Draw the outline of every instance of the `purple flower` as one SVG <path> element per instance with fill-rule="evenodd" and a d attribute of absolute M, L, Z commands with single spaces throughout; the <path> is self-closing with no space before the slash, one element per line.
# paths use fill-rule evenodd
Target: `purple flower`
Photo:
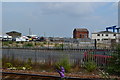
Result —
<path fill-rule="evenodd" d="M 64 73 L 65 71 L 64 67 L 61 66 L 59 71 L 57 68 L 56 70 L 60 75 L 61 78 L 64 78 L 65 77 Z"/>

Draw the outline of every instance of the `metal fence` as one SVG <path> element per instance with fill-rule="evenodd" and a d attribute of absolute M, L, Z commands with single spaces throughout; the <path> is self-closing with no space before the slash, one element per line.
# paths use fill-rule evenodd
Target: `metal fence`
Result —
<path fill-rule="evenodd" d="M 100 67 L 103 66 L 107 66 L 108 64 L 108 59 L 112 57 L 111 55 L 112 51 L 110 50 L 99 50 L 95 49 L 97 50 L 89 50 L 84 53 L 84 57 L 83 61 L 86 62 L 91 61 L 96 63 L 98 67 L 99 65 Z"/>
<path fill-rule="evenodd" d="M 53 63 L 59 61 L 64 58 L 68 58 L 70 63 L 79 63 L 77 62 L 82 61 L 83 57 L 83 52 L 85 51 L 81 51 L 69 50 L 42 50 L 36 49 L 38 50 L 23 49 L 2 49 L 2 52 L 3 56 L 10 57 L 14 56 L 14 58 L 20 59 L 25 61 L 29 58 L 31 58 L 33 62 L 45 63 L 49 62 Z"/>
<path fill-rule="evenodd" d="M 6 49 L 2 49 L 2 54 L 4 58 L 4 56 L 9 57 L 14 57 L 16 59 L 21 59 L 19 60 L 27 61 L 29 57 L 30 58 L 31 58 L 33 62 L 45 63 L 49 63 L 48 62 L 52 64 L 53 63 L 58 62 L 63 59 L 66 58 L 68 59 L 71 64 L 80 65 L 82 66 L 84 62 L 89 61 L 87 60 L 91 60 L 95 62 L 97 62 L 95 63 L 99 66 L 107 65 L 107 59 L 110 58 L 110 52 L 112 51 L 108 50 L 104 50 L 98 49 L 97 50 L 93 49 L 75 49 L 63 50 L 59 49 L 59 50 L 54 49 L 56 50 L 41 49 L 43 50 L 39 49 L 34 49 L 36 48 L 32 49 L 30 48 L 26 49 L 28 48 L 24 49 L 20 49 L 16 48 L 17 49 L 11 48 L 13 49 L 7 48 Z"/>

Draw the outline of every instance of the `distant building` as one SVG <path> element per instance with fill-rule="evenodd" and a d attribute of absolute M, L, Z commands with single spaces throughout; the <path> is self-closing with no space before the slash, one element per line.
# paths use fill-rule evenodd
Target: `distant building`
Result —
<path fill-rule="evenodd" d="M 120 42 L 120 33 L 108 31 L 100 31 L 102 32 L 92 33 L 92 39 L 96 39 L 97 41 L 97 43 L 109 43 L 116 42 Z"/>
<path fill-rule="evenodd" d="M 12 41 L 12 36 L 0 36 L 0 40 L 5 41 Z"/>
<path fill-rule="evenodd" d="M 77 28 L 73 30 L 73 38 L 78 39 L 84 38 L 88 38 L 89 36 L 89 31 L 85 28 Z"/>
<path fill-rule="evenodd" d="M 62 37 L 49 37 L 49 40 L 53 42 L 64 42 L 64 38 Z"/>
<path fill-rule="evenodd" d="M 12 36 L 12 38 L 22 37 L 20 36 L 23 34 L 15 31 L 12 31 L 10 32 L 5 33 L 10 36 Z"/>

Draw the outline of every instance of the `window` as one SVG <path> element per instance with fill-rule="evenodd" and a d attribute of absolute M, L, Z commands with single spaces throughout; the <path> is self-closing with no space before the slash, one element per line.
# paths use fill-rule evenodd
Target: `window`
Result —
<path fill-rule="evenodd" d="M 113 34 L 113 36 L 116 36 L 116 34 Z"/>
<path fill-rule="evenodd" d="M 105 35 L 108 36 L 108 34 Z"/>
<path fill-rule="evenodd" d="M 103 33 L 102 36 L 104 36 Z"/>
<path fill-rule="evenodd" d="M 100 34 L 97 34 L 97 36 L 100 36 Z"/>
<path fill-rule="evenodd" d="M 80 38 L 82 38 L 82 34 L 80 34 Z"/>
<path fill-rule="evenodd" d="M 102 39 L 105 40 L 109 40 L 107 39 Z"/>
<path fill-rule="evenodd" d="M 97 41 L 100 41 L 100 39 L 97 39 Z"/>

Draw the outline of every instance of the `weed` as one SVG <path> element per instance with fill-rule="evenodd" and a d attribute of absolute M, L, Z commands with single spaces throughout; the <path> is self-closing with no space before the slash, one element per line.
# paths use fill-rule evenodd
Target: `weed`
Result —
<path fill-rule="evenodd" d="M 65 72 L 70 72 L 71 68 L 71 64 L 69 62 L 69 58 L 65 57 L 66 58 L 61 59 L 61 61 L 56 64 L 56 68 L 59 69 L 60 69 L 60 66 L 63 66 L 65 70 Z"/>
<path fill-rule="evenodd" d="M 86 62 L 85 63 L 85 67 L 88 72 L 90 72 L 94 71 L 97 67 L 95 63 L 96 62 L 90 61 Z"/>

